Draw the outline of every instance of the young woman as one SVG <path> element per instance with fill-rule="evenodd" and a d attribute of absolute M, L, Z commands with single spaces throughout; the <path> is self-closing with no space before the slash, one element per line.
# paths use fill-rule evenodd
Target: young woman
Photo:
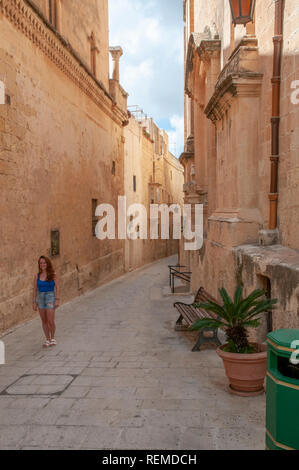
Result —
<path fill-rule="evenodd" d="M 42 322 L 43 330 L 46 336 L 46 340 L 42 347 L 56 346 L 55 333 L 56 329 L 55 322 L 55 309 L 59 307 L 60 295 L 59 281 L 51 262 L 47 257 L 41 256 L 38 263 L 39 272 L 34 278 L 33 310 L 35 311 L 39 310 Z"/>

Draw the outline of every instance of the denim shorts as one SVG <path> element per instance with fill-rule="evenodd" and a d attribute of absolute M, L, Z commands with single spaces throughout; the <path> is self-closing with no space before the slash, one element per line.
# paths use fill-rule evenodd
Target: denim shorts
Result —
<path fill-rule="evenodd" d="M 51 310 L 55 309 L 55 305 L 56 297 L 54 292 L 38 292 L 37 298 L 37 302 L 39 306 L 40 309 L 46 309 Z"/>

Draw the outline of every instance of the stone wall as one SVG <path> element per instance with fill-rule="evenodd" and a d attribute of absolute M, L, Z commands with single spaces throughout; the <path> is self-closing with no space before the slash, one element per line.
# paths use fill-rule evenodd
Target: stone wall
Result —
<path fill-rule="evenodd" d="M 127 118 L 126 109 L 120 109 L 103 84 L 93 78 L 87 66 L 81 62 L 75 48 L 79 48 L 79 55 L 84 55 L 79 46 L 79 37 L 86 27 L 86 38 L 90 28 L 89 23 L 84 26 L 83 3 L 77 13 L 82 13 L 80 26 L 72 25 L 73 30 L 78 36 L 78 41 L 70 34 L 73 44 L 69 44 L 51 29 L 39 14 L 34 11 L 26 1 L 16 2 L 8 0 L 0 0 L 0 79 L 6 86 L 7 103 L 0 106 L 0 172 L 1 198 L 0 331 L 5 330 L 36 315 L 32 312 L 33 275 L 37 272 L 37 260 L 42 255 L 50 255 L 50 230 L 60 230 L 60 255 L 52 259 L 61 281 L 61 294 L 63 303 L 115 277 L 124 271 L 124 245 L 122 241 L 99 241 L 92 233 L 92 200 L 109 203 L 117 207 L 117 195 L 124 192 L 124 161 L 123 124 Z M 107 19 L 106 2 L 91 2 L 90 5 L 99 6 L 97 18 L 103 13 L 99 28 L 104 46 L 108 42 L 108 26 L 101 25 Z M 108 84 L 109 73 L 108 65 L 102 69 L 104 83 Z M 77 19 L 64 17 L 69 25 Z M 112 175 L 112 163 L 115 162 L 116 174 Z"/>
<path fill-rule="evenodd" d="M 284 23 L 284 34 L 285 36 L 283 52 L 282 74 L 281 121 L 280 143 L 281 141 L 279 172 L 279 184 L 280 188 L 278 212 L 281 244 L 292 248 L 299 249 L 299 236 L 298 232 L 299 218 L 299 187 L 298 189 L 299 175 L 298 155 L 299 149 L 299 109 L 298 92 L 296 104 L 292 102 L 291 95 L 295 92 L 292 86 L 293 82 L 299 80 L 299 33 L 298 29 L 299 5 L 296 0 L 289 0 L 285 2 Z"/>
<path fill-rule="evenodd" d="M 297 250 L 293 250 L 279 245 L 265 247 L 247 245 L 234 249 L 234 255 L 235 275 L 237 280 L 244 285 L 247 293 L 255 289 L 267 289 L 273 299 L 278 299 L 277 307 L 273 311 L 271 315 L 272 319 L 272 329 L 275 330 L 282 328 L 298 328 L 299 306 L 299 255 Z M 267 315 L 264 315 L 262 325 L 258 332 L 258 339 L 264 341 L 267 333 Z"/>
<path fill-rule="evenodd" d="M 202 250 L 188 254 L 182 253 L 182 260 L 189 260 L 192 274 L 192 291 L 196 291 L 202 284 L 213 295 L 219 297 L 218 289 L 225 286 L 232 295 L 238 283 L 243 284 L 247 293 L 253 288 L 260 287 L 270 291 L 272 297 L 278 298 L 279 304 L 273 315 L 273 328 L 294 327 L 299 325 L 297 286 L 297 253 L 299 249 L 298 222 L 299 212 L 297 159 L 299 140 L 299 105 L 292 103 L 294 81 L 299 80 L 298 59 L 299 36 L 297 27 L 299 15 L 298 2 L 291 0 L 284 1 L 283 51 L 281 97 L 280 151 L 278 179 L 279 183 L 278 226 L 279 239 L 273 247 L 263 247 L 258 245 L 266 240 L 264 235 L 269 226 L 269 196 L 271 169 L 271 140 L 273 47 L 275 2 L 256 2 L 255 24 L 232 27 L 229 2 L 214 0 L 208 3 L 201 0 L 186 0 L 186 7 L 194 11 L 194 32 L 190 24 L 192 15 L 186 16 L 186 96 L 191 102 L 186 108 L 187 135 L 185 154 L 180 158 L 190 173 L 190 160 L 194 162 L 195 176 L 185 183 L 186 197 L 204 205 L 205 221 L 205 241 Z M 260 338 L 265 337 L 266 324 L 260 329 Z M 194 148 L 188 152 L 187 148 L 190 141 L 194 141 Z M 262 258 L 263 269 L 257 260 L 256 253 Z M 247 269 L 240 269 L 246 264 Z"/>
<path fill-rule="evenodd" d="M 109 46 L 108 23 L 108 0 L 89 0 L 85 2 L 78 0 L 52 0 L 52 3 L 56 2 L 57 20 L 57 31 L 69 42 L 85 64 L 90 68 L 91 62 L 91 44 L 90 39 L 93 32 L 97 49 L 96 56 L 96 76 L 108 89 L 109 85 L 109 76 L 107 72 L 109 65 Z M 49 0 L 30 0 L 30 3 L 37 6 L 41 11 L 47 20 L 49 20 Z"/>

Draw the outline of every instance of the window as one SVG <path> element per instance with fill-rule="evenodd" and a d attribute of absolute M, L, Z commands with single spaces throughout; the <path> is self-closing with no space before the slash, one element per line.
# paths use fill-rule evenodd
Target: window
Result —
<path fill-rule="evenodd" d="M 98 204 L 98 200 L 96 199 L 92 199 L 92 233 L 93 237 L 96 237 L 96 226 L 98 222 L 98 219 L 96 215 L 96 211 Z"/>
<path fill-rule="evenodd" d="M 49 0 L 49 21 L 55 29 L 58 29 L 58 9 L 57 0 Z"/>
<path fill-rule="evenodd" d="M 60 234 L 59 230 L 52 230 L 51 233 L 51 257 L 55 257 L 60 255 Z"/>
<path fill-rule="evenodd" d="M 137 180 L 135 174 L 133 177 L 133 191 L 136 192 L 137 190 Z"/>
<path fill-rule="evenodd" d="M 112 163 L 112 175 L 115 176 L 116 172 L 116 164 L 114 160 Z"/>

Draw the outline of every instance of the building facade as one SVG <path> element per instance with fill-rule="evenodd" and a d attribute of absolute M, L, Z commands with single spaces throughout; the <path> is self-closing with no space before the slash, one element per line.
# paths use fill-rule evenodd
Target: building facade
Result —
<path fill-rule="evenodd" d="M 177 252 L 178 241 L 109 239 L 99 240 L 96 236 L 97 217 L 96 208 L 103 203 L 113 206 L 117 221 L 119 196 L 126 196 L 129 204 L 138 203 L 148 208 L 152 197 L 158 203 L 182 202 L 182 186 L 183 170 L 177 159 L 169 153 L 167 136 L 151 121 L 141 124 L 129 117 L 127 106 L 127 94 L 120 84 L 120 59 L 123 53 L 121 47 L 109 47 L 108 14 L 108 0 L 90 0 L 83 2 L 76 0 L 0 0 L 0 234 L 1 238 L 0 267 L 0 333 L 34 316 L 32 309 L 33 278 L 38 269 L 38 258 L 43 255 L 51 258 L 61 283 L 61 303 L 66 302 L 130 270 L 157 259 Z M 109 69 L 109 52 L 112 57 L 113 69 L 111 75 Z"/>
<path fill-rule="evenodd" d="M 127 95 L 114 77 L 109 79 L 108 0 L 71 1 L 21 0 L 0 0 L 0 80 L 5 87 L 5 102 L 0 107 L 0 191 L 1 237 L 0 270 L 0 332 L 33 316 L 32 307 L 33 275 L 38 271 L 38 260 L 41 255 L 51 256 L 61 282 L 62 303 L 115 277 L 124 272 L 124 241 L 99 241 L 94 234 L 95 218 L 95 207 L 102 202 L 111 203 L 117 208 L 117 196 L 124 193 L 124 145 L 123 130 L 127 122 Z"/>
<path fill-rule="evenodd" d="M 232 295 L 237 285 L 243 285 L 247 294 L 255 288 L 264 288 L 268 295 L 279 300 L 278 308 L 266 316 L 258 334 L 260 340 L 264 339 L 267 332 L 273 329 L 299 327 L 299 243 L 298 230 L 299 207 L 298 196 L 299 102 L 298 98 L 299 62 L 298 58 L 299 36 L 298 30 L 299 6 L 297 0 L 256 1 L 255 19 L 245 26 L 233 24 L 229 0 L 184 0 L 185 30 L 185 150 L 180 159 L 185 168 L 185 202 L 204 205 L 204 243 L 201 251 L 185 252 L 181 249 L 181 264 L 187 264 L 192 272 L 192 291 L 202 286 L 219 298 L 218 288 L 225 287 Z"/>
<path fill-rule="evenodd" d="M 159 239 L 155 240 L 150 238 L 150 205 L 155 204 L 163 204 L 169 207 L 173 204 L 183 206 L 183 193 L 182 189 L 184 178 L 184 169 L 177 159 L 169 150 L 168 136 L 166 132 L 159 129 L 152 119 L 147 118 L 138 112 L 130 114 L 129 124 L 125 129 L 125 191 L 128 206 L 135 204 L 142 204 L 146 209 L 147 239 L 126 240 L 126 270 L 132 270 L 161 258 L 178 253 L 178 240 L 173 240 L 172 225 L 172 212 L 170 212 L 170 223 L 169 240 L 161 240 L 161 232 L 159 228 Z M 130 217 L 135 219 L 135 213 Z M 161 226 L 161 217 L 158 222 Z M 141 228 L 137 226 L 137 231 Z"/>

